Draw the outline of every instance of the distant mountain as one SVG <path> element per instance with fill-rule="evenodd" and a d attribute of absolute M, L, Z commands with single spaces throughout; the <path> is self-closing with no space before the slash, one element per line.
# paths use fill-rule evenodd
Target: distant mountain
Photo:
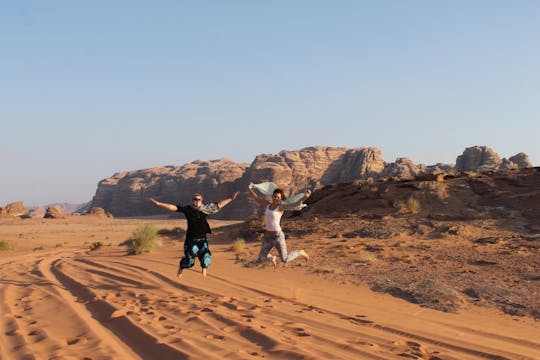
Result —
<path fill-rule="evenodd" d="M 468 148 L 456 159 L 456 164 L 437 164 L 433 165 L 415 164 L 408 158 L 399 158 L 393 163 L 385 162 L 378 148 L 359 148 L 325 147 L 310 147 L 295 151 L 282 151 L 278 154 L 262 154 L 257 156 L 251 164 L 239 163 L 226 159 L 207 161 L 198 160 L 185 165 L 161 167 L 117 173 L 110 177 L 99 182 L 97 190 L 89 206 L 102 208 L 116 217 L 164 214 L 163 210 L 152 205 L 147 201 L 147 197 L 154 197 L 164 202 L 189 204 L 191 195 L 196 192 L 202 193 L 207 201 L 218 201 L 238 190 L 242 192 L 238 199 L 233 202 L 213 217 L 219 219 L 243 219 L 256 216 L 260 210 L 247 194 L 246 190 L 250 182 L 274 181 L 290 195 L 306 188 L 318 188 L 328 185 L 370 178 L 374 179 L 389 178 L 411 179 L 423 175 L 454 172 L 479 171 L 491 171 L 532 167 L 526 154 L 520 153 L 508 159 L 502 158 L 487 146 L 476 146 Z"/>
<path fill-rule="evenodd" d="M 36 218 L 41 218 L 45 216 L 47 209 L 52 208 L 60 209 L 60 210 L 64 215 L 68 216 L 80 214 L 83 214 L 88 211 L 90 202 L 80 204 L 62 203 L 57 203 L 49 204 L 41 206 L 28 207 L 28 211 L 29 217 Z"/>

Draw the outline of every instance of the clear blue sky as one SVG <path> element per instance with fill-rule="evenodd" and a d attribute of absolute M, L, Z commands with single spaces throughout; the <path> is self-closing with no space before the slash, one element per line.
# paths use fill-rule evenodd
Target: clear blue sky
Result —
<path fill-rule="evenodd" d="M 117 172 L 223 158 L 250 163 L 257 154 L 300 149 L 309 146 L 378 147 L 387 163 L 407 156 L 418 164 L 453 163 L 466 147 L 486 144 L 504 158 L 524 151 L 535 166 L 540 165 L 540 1 L 510 0 L 374 0 L 178 1 L 79 1 L 0 1 L 0 89 L 1 149 L 0 207 L 17 200 L 28 206 L 60 202 L 79 203 L 91 200 L 99 181 Z"/>

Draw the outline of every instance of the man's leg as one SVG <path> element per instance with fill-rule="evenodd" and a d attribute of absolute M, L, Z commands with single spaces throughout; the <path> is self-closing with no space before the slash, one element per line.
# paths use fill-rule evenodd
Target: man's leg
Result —
<path fill-rule="evenodd" d="M 193 266 L 195 261 L 193 252 L 192 245 L 186 241 L 184 244 L 184 256 L 179 262 L 179 266 L 177 272 L 177 277 L 181 279 L 182 273 L 184 268 L 190 268 Z"/>
<path fill-rule="evenodd" d="M 211 253 L 209 249 L 208 241 L 204 239 L 204 241 L 198 243 L 197 250 L 197 256 L 201 265 L 202 269 L 202 274 L 205 279 L 207 275 L 207 269 L 210 265 L 212 257 Z"/>

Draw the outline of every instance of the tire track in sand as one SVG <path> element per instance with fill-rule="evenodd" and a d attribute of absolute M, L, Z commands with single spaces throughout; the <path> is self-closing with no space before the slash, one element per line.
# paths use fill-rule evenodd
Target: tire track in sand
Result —
<path fill-rule="evenodd" d="M 21 256 L 15 261 L 4 263 L 0 269 L 0 309 L 2 316 L 0 327 L 1 334 L 0 341 L 2 359 L 32 359 L 37 357 L 54 358 L 76 358 L 82 353 L 89 353 L 98 358 L 103 359 L 132 356 L 131 352 L 127 351 L 125 347 L 110 340 L 108 335 L 104 335 L 91 326 L 91 319 L 76 309 L 76 304 L 71 304 L 64 297 L 62 290 L 59 285 L 47 279 L 41 269 L 44 265 L 46 256 L 30 257 Z M 46 255 L 52 258 L 63 256 L 64 251 Z M 52 321 L 50 315 L 54 314 Z M 9 280 L 14 278 L 18 280 Z"/>

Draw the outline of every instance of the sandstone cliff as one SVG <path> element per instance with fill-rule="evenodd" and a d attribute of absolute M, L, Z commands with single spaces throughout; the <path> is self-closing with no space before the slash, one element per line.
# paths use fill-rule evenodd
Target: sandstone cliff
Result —
<path fill-rule="evenodd" d="M 89 207 L 99 207 L 117 217 L 150 215 L 164 212 L 147 202 L 147 197 L 154 197 L 164 202 L 189 204 L 191 195 L 196 192 L 201 192 L 210 201 L 218 200 L 231 194 L 240 187 L 236 184 L 242 176 L 249 164 L 239 164 L 227 159 L 207 161 L 196 161 L 180 166 L 171 166 L 124 172 L 115 174 L 111 177 L 101 181 Z"/>
<path fill-rule="evenodd" d="M 167 212 L 150 204 L 146 198 L 154 197 L 161 201 L 172 203 L 190 204 L 191 195 L 196 192 L 202 193 L 207 201 L 218 201 L 229 196 L 235 191 L 241 191 L 239 198 L 212 217 L 218 219 L 244 219 L 260 215 L 261 210 L 247 195 L 247 187 L 250 182 L 274 181 L 290 195 L 308 187 L 313 188 L 360 179 L 389 177 L 398 178 L 412 178 L 426 174 L 445 173 L 455 171 L 482 171 L 531 167 L 526 154 L 520 153 L 507 160 L 501 158 L 489 148 L 476 146 L 465 150 L 463 154 L 457 157 L 456 166 L 445 164 L 432 165 L 414 164 L 409 158 L 399 158 L 393 163 L 387 163 L 383 160 L 380 149 L 370 147 L 365 148 L 311 147 L 295 151 L 282 151 L 278 154 L 259 154 L 251 164 L 240 164 L 228 159 L 223 159 L 208 161 L 196 161 L 180 166 L 170 166 L 124 172 L 115 174 L 110 178 L 101 181 L 89 207 L 99 207 L 117 217 L 163 214 Z"/>

